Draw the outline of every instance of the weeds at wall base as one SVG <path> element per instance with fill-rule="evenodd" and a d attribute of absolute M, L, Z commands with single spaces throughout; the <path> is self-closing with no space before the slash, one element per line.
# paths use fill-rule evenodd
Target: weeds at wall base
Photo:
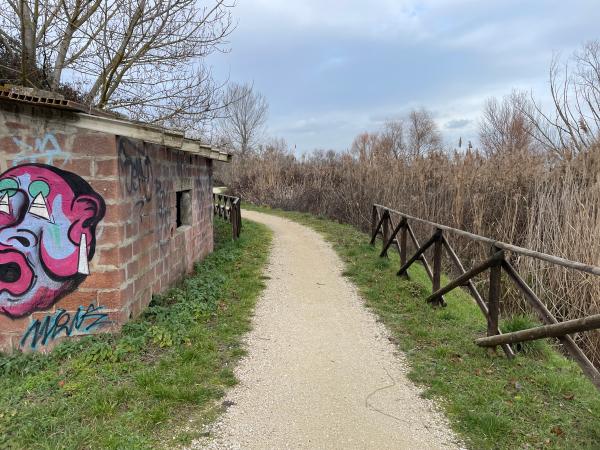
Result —
<path fill-rule="evenodd" d="M 270 233 L 263 227 L 246 221 L 241 239 L 235 243 L 231 241 L 230 225 L 215 219 L 216 250 L 197 266 L 196 272 L 174 288 L 154 300 L 139 318 L 126 324 L 118 335 L 100 334 L 60 343 L 50 355 L 20 354 L 0 357 L 0 448 L 151 448 L 184 444 L 201 433 L 203 424 L 213 419 L 221 411 L 215 402 L 228 386 L 235 384 L 232 367 L 241 354 L 240 337 L 249 327 L 249 318 L 255 301 L 264 284 L 260 277 L 268 252 Z"/>

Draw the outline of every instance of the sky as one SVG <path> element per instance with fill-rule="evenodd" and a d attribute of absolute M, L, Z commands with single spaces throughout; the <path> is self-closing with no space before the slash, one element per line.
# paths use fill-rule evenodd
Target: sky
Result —
<path fill-rule="evenodd" d="M 359 132 L 380 130 L 385 121 L 401 117 L 411 109 L 423 107 L 431 111 L 448 146 L 455 146 L 459 138 L 477 143 L 478 121 L 486 99 L 509 94 L 512 89 L 526 89 L 543 105 L 549 103 L 548 70 L 554 54 L 566 57 L 587 41 L 600 38 L 600 0 L 478 0 L 239 0 L 233 11 L 237 27 L 230 37 L 228 52 L 211 56 L 209 63 L 218 79 L 252 84 L 269 101 L 267 135 L 284 139 L 299 154 L 316 149 L 346 150 Z"/>

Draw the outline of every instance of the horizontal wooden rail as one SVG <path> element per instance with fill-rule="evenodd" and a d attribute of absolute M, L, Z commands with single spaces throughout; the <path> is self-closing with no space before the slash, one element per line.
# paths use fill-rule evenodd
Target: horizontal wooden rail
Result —
<path fill-rule="evenodd" d="M 552 263 L 561 266 L 585 272 L 596 275 L 600 275 L 600 267 L 570 260 L 556 256 L 543 253 L 506 243 L 465 231 L 412 216 L 386 207 L 375 203 L 375 207 L 385 209 L 390 213 L 394 213 L 398 215 L 402 218 L 409 219 L 415 222 L 421 223 L 477 241 L 498 247 L 516 254 L 527 256 Z"/>
<path fill-rule="evenodd" d="M 487 270 L 494 265 L 501 263 L 504 257 L 504 251 L 499 251 L 490 258 L 481 264 L 468 271 L 467 271 L 454 280 L 449 283 L 445 286 L 432 294 L 427 298 L 427 302 L 431 302 L 434 301 L 444 294 L 448 293 L 457 287 L 466 286 L 469 280 Z"/>
<path fill-rule="evenodd" d="M 403 275 L 413 263 L 421 259 L 422 254 L 440 237 L 436 234 L 430 238 L 427 242 L 417 249 L 416 253 L 401 267 L 397 273 L 397 275 Z"/>
<path fill-rule="evenodd" d="M 415 262 L 420 261 L 432 282 L 432 294 L 425 300 L 432 305 L 446 306 L 444 295 L 459 287 L 466 287 L 474 298 L 482 313 L 487 318 L 487 337 L 477 339 L 476 343 L 481 346 L 492 347 L 501 346 L 508 358 L 515 356 L 510 345 L 527 340 L 556 337 L 599 390 L 600 388 L 600 373 L 569 334 L 600 328 L 600 315 L 566 321 L 561 323 L 556 319 L 514 268 L 506 259 L 505 252 L 509 252 L 538 259 L 563 267 L 600 276 L 600 267 L 573 261 L 506 243 L 409 215 L 374 203 L 372 208 L 371 237 L 371 244 L 374 244 L 378 236 L 382 236 L 383 244 L 380 256 L 385 257 L 392 246 L 398 250 L 400 258 L 400 268 L 397 275 L 408 277 L 408 270 Z M 507 275 L 537 314 L 544 325 L 503 335 L 499 327 L 500 301 L 502 297 L 503 284 L 502 279 L 503 274 Z M 490 256 L 487 260 L 467 271 L 449 242 L 445 233 L 453 233 L 490 246 Z M 444 250 L 459 273 L 458 277 L 441 287 L 442 263 Z M 433 228 L 432 235 L 421 246 L 411 226 L 411 222 L 416 222 Z M 473 278 L 487 271 L 489 275 L 487 303 L 474 285 Z M 416 251 L 411 257 L 407 258 L 408 235 Z M 433 254 L 433 267 L 429 265 L 425 255 L 430 247 Z"/>
<path fill-rule="evenodd" d="M 509 344 L 534 340 L 552 337 L 561 337 L 565 335 L 600 328 L 600 314 L 583 318 L 570 320 L 555 324 L 542 326 L 499 335 L 480 338 L 475 340 L 476 344 L 480 346 L 489 347 L 504 344 Z"/>
<path fill-rule="evenodd" d="M 241 199 L 238 197 L 230 196 L 223 194 L 213 193 L 213 211 L 214 215 L 222 218 L 232 224 L 232 239 L 237 240 L 240 236 L 242 226 L 241 215 Z"/>

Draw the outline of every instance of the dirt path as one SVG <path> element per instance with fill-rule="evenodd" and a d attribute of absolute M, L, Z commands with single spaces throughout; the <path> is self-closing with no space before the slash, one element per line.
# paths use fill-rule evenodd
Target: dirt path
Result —
<path fill-rule="evenodd" d="M 227 412 L 211 430 L 215 440 L 194 442 L 194 448 L 261 449 L 304 448 L 309 449 L 394 449 L 459 448 L 458 440 L 449 429 L 442 415 L 434 410 L 432 404 L 419 396 L 419 390 L 406 379 L 404 358 L 388 340 L 386 330 L 364 306 L 353 285 L 342 276 L 343 264 L 330 246 L 316 232 L 288 220 L 260 213 L 244 211 L 243 217 L 268 225 L 274 232 L 274 243 L 266 275 L 269 279 L 265 290 L 258 303 L 253 321 L 254 328 L 247 338 L 249 353 L 235 372 L 242 382 L 228 393 L 226 401 L 232 402 Z"/>

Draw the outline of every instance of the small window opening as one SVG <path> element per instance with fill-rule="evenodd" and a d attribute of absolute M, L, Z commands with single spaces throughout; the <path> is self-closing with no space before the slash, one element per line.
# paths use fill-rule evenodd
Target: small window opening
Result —
<path fill-rule="evenodd" d="M 191 190 L 186 190 L 182 191 L 176 191 L 176 210 L 177 208 L 176 224 L 178 228 L 182 226 L 191 225 L 192 219 Z"/>

